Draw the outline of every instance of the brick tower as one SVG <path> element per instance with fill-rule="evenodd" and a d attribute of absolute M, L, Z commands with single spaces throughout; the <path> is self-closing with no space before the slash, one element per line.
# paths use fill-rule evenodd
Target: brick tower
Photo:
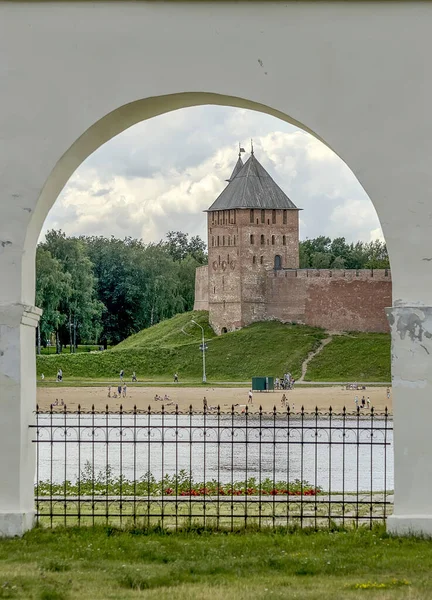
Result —
<path fill-rule="evenodd" d="M 221 333 L 239 328 L 256 321 L 266 320 L 266 282 L 269 271 L 299 267 L 299 233 L 298 216 L 299 210 L 274 181 L 255 157 L 253 149 L 249 158 L 244 165 L 240 153 L 233 172 L 226 187 L 208 210 L 208 294 L 210 321 L 215 331 Z"/>

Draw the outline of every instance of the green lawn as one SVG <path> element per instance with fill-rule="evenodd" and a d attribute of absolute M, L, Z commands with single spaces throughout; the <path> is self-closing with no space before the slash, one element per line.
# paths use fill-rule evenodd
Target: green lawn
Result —
<path fill-rule="evenodd" d="M 302 363 L 310 351 L 318 347 L 320 341 L 325 335 L 322 329 L 271 322 L 258 323 L 237 331 L 217 337 L 208 325 L 208 312 L 193 312 L 179 315 L 132 336 L 111 350 L 101 353 L 37 357 L 38 376 L 42 373 L 48 378 L 55 377 L 58 367 L 62 368 L 65 381 L 72 379 L 90 379 L 117 378 L 121 369 L 125 369 L 128 379 L 134 370 L 140 380 L 149 379 L 170 381 L 174 372 L 178 372 L 181 380 L 200 381 L 202 373 L 202 355 L 199 349 L 201 341 L 201 330 L 190 322 L 192 318 L 205 327 L 205 335 L 208 345 L 206 356 L 208 381 L 247 381 L 254 375 L 280 376 L 288 370 L 296 377 L 300 376 Z"/>
<path fill-rule="evenodd" d="M 377 381 L 391 381 L 390 364 L 390 335 L 378 333 L 352 333 L 348 335 L 334 336 L 332 341 L 309 363 L 306 377 L 307 381 Z"/>
<path fill-rule="evenodd" d="M 37 368 L 39 377 L 44 372 L 46 382 L 55 379 L 58 368 L 62 367 L 65 383 L 71 384 L 82 381 L 116 381 L 120 370 L 124 369 L 129 382 L 133 371 L 137 374 L 139 381 L 172 381 L 173 372 L 178 372 L 182 383 L 200 383 L 202 375 L 202 355 L 199 349 L 201 341 L 201 329 L 191 323 L 191 318 L 203 326 L 208 347 L 206 354 L 207 378 L 209 382 L 235 382 L 250 381 L 252 376 L 280 376 L 289 371 L 299 379 L 302 364 L 310 352 L 319 347 L 320 342 L 326 335 L 322 329 L 299 325 L 285 324 L 274 321 L 257 323 L 234 332 L 216 336 L 208 323 L 208 312 L 201 311 L 184 313 L 133 335 L 112 349 L 103 352 L 54 355 L 37 357 Z M 386 382 L 390 380 L 390 334 L 359 333 L 336 336 L 309 364 L 306 381 L 378 381 Z"/>
<path fill-rule="evenodd" d="M 195 529 L 181 533 L 163 533 L 135 530 L 121 531 L 108 527 L 74 529 L 37 529 L 28 533 L 21 539 L 0 540 L 0 598 L 13 598 L 35 600 L 113 599 L 118 600 L 138 598 L 161 600 L 245 600 L 270 598 L 316 600 L 330 600 L 363 598 L 385 600 L 403 599 L 418 600 L 432 598 L 432 543 L 426 540 L 410 538 L 400 539 L 388 537 L 382 529 L 326 532 L 250 532 L 233 534 L 209 532 Z"/>

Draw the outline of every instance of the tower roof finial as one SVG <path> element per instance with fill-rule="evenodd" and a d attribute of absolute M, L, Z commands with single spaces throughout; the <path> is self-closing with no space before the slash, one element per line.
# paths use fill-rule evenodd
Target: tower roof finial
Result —
<path fill-rule="evenodd" d="M 251 153 L 252 157 L 254 155 L 253 140 L 252 138 L 251 140 Z"/>

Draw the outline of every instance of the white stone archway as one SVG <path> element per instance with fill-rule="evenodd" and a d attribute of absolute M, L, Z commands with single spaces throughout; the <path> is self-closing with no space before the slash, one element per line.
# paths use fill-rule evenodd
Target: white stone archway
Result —
<path fill-rule="evenodd" d="M 121 2 L 0 2 L 0 56 L 8 56 L 7 67 L 0 70 L 0 334 L 0 398 L 2 413 L 0 425 L 0 532 L 10 535 L 24 531 L 32 523 L 34 456 L 29 431 L 35 400 L 34 327 L 39 316 L 34 304 L 34 257 L 37 238 L 46 214 L 74 169 L 98 146 L 137 121 L 177 108 L 199 104 L 228 104 L 268 112 L 299 125 L 327 143 L 348 164 L 369 195 L 380 218 L 392 262 L 394 308 L 389 311 L 392 325 L 395 428 L 395 514 L 389 521 L 390 530 L 403 532 L 411 530 L 432 534 L 432 453 L 429 449 L 432 381 L 432 252 L 431 248 L 432 130 L 429 113 L 432 99 L 432 76 L 427 61 L 432 51 L 432 4 L 420 2 L 255 2 L 251 3 Z"/>

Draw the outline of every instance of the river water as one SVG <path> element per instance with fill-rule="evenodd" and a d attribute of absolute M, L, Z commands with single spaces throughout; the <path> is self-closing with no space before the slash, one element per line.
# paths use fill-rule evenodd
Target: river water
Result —
<path fill-rule="evenodd" d="M 374 417 L 310 416 L 306 417 L 279 415 L 247 415 L 130 415 L 108 414 L 86 415 L 40 414 L 34 436 L 37 441 L 37 479 L 62 483 L 65 479 L 75 482 L 88 461 L 93 466 L 95 473 L 104 472 L 109 464 L 112 476 L 122 475 L 129 480 L 139 479 L 149 472 L 157 479 L 184 470 L 197 482 L 217 480 L 223 483 L 242 481 L 254 476 L 258 481 L 268 478 L 277 481 L 304 480 L 327 491 L 379 491 L 393 489 L 393 435 L 391 418 Z"/>

